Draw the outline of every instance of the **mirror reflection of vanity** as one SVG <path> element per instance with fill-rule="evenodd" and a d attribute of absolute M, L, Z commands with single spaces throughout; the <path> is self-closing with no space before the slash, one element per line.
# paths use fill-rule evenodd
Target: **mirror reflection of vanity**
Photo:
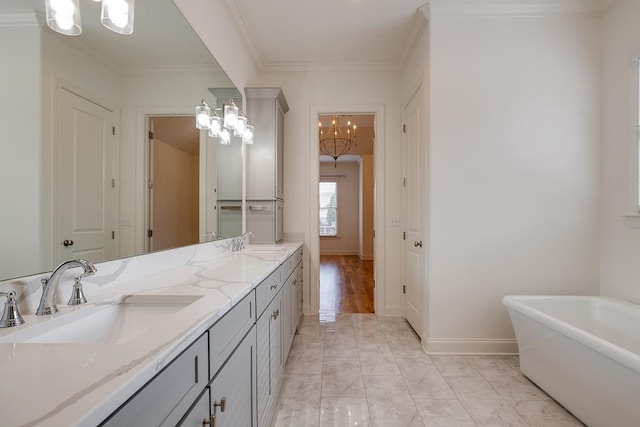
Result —
<path fill-rule="evenodd" d="M 83 33 L 76 37 L 59 35 L 44 25 L 44 0 L 4 0 L 0 6 L 0 53 L 4 61 L 0 71 L 0 91 L 2 98 L 0 136 L 0 280 L 50 270 L 61 261 L 81 257 L 94 261 L 130 256 L 153 250 L 206 240 L 202 233 L 214 231 L 226 237 L 241 234 L 242 214 L 237 208 L 229 209 L 234 215 L 223 233 L 219 233 L 220 209 L 217 193 L 220 176 L 242 188 L 242 146 L 237 141 L 223 149 L 193 125 L 194 108 L 203 99 L 213 106 L 221 102 L 214 94 L 218 89 L 235 90 L 231 82 L 170 0 L 135 0 L 135 31 L 130 37 L 113 33 L 99 24 L 100 4 L 89 0 L 80 0 Z M 156 191 L 163 182 L 172 187 L 174 196 L 191 192 L 197 208 L 189 214 L 197 224 L 190 227 L 191 241 L 165 239 L 162 245 L 154 222 L 162 217 L 173 229 L 182 228 L 183 221 L 176 216 L 188 210 L 183 199 L 167 199 L 160 203 Z M 190 180 L 196 185 L 187 190 L 179 185 L 183 181 L 173 176 L 175 166 L 154 162 L 154 156 L 162 153 L 165 159 L 183 158 L 183 169 L 191 172 Z M 173 123 L 186 116 L 192 125 L 182 125 L 192 136 L 182 136 Z M 99 135 L 89 147 L 80 144 L 83 135 Z M 195 149 L 179 147 L 188 139 L 195 140 Z M 219 174 L 220 165 L 230 168 L 230 173 Z M 241 199 L 224 203 L 241 205 Z M 232 164 L 222 158 L 235 158 Z"/>

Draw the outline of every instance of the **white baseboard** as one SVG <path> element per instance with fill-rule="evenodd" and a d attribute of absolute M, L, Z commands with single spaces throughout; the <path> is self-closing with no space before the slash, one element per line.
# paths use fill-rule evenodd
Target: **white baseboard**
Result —
<path fill-rule="evenodd" d="M 357 251 L 356 252 L 350 251 L 324 251 L 320 250 L 320 255 L 339 256 L 357 256 L 359 255 Z"/>
<path fill-rule="evenodd" d="M 426 338 L 423 342 L 423 348 L 429 354 L 469 354 L 490 355 L 494 354 L 505 355 L 513 355 L 518 353 L 517 341 L 513 339 L 435 339 Z"/>

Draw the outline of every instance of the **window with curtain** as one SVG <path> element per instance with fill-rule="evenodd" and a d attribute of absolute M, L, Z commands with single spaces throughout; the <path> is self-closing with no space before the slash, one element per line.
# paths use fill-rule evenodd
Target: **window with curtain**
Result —
<path fill-rule="evenodd" d="M 319 234 L 321 236 L 338 236 L 338 206 L 337 202 L 338 198 L 338 186 L 337 182 L 319 182 L 319 221 L 320 225 Z"/>

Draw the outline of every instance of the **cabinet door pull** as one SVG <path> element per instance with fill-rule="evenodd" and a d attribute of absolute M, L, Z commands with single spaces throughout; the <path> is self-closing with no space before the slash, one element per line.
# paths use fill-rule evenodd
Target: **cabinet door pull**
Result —
<path fill-rule="evenodd" d="M 270 286 L 271 291 L 272 290 L 275 290 L 277 288 L 277 284 L 274 284 Z"/>
<path fill-rule="evenodd" d="M 278 318 L 279 314 L 279 309 L 277 309 L 273 311 L 272 317 L 274 320 Z"/>
<path fill-rule="evenodd" d="M 224 397 L 219 401 L 221 402 L 214 401 L 213 407 L 214 411 L 214 415 L 218 406 L 222 412 L 225 412 L 226 405 L 226 401 L 227 401 L 226 397 Z"/>

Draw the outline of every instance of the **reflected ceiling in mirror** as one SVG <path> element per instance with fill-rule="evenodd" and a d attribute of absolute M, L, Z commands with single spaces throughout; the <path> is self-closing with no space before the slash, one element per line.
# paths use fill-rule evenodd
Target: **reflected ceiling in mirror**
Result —
<path fill-rule="evenodd" d="M 100 4 L 91 0 L 79 0 L 83 29 L 81 36 L 64 36 L 49 29 L 44 22 L 44 0 L 2 0 L 0 7 L 0 55 L 8 59 L 0 72 L 0 92 L 6 95 L 0 108 L 3 124 L 0 139 L 0 194 L 4 202 L 0 232 L 6 242 L 0 245 L 0 280 L 50 270 L 62 260 L 83 257 L 96 261 L 140 254 L 152 247 L 147 238 L 150 205 L 148 184 L 150 156 L 147 137 L 151 116 L 193 116 L 195 105 L 204 99 L 213 104 L 217 102 L 209 88 L 233 88 L 233 84 L 213 58 L 171 0 L 135 0 L 135 27 L 132 35 L 115 34 L 100 23 Z M 93 223 L 99 223 L 109 237 L 116 236 L 106 250 L 92 248 L 81 250 L 77 239 L 72 251 L 60 243 L 67 239 L 63 215 L 71 211 L 80 194 L 67 198 L 66 189 L 71 187 L 60 184 L 61 166 L 66 159 L 61 148 L 64 135 L 62 115 L 64 94 L 69 94 L 106 110 L 113 127 L 116 141 L 111 163 L 105 167 L 103 182 L 114 183 L 115 192 L 107 220 L 87 216 L 84 224 L 74 224 L 81 233 Z M 216 144 L 207 143 L 205 135 L 200 153 L 206 155 L 200 161 L 200 231 L 217 231 L 216 200 Z M 85 163 L 73 167 L 89 169 L 92 157 Z M 93 194 L 93 189 L 86 189 L 84 195 Z"/>

